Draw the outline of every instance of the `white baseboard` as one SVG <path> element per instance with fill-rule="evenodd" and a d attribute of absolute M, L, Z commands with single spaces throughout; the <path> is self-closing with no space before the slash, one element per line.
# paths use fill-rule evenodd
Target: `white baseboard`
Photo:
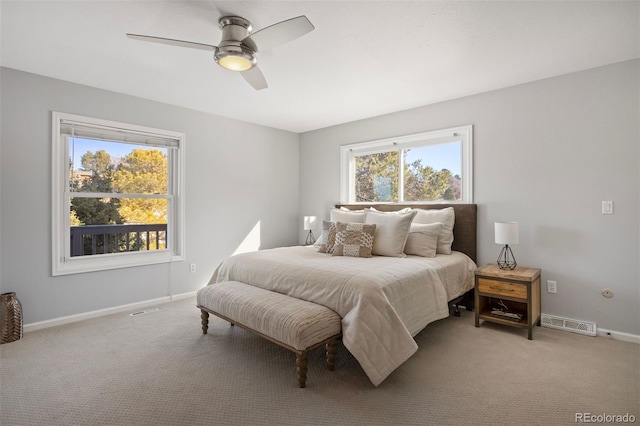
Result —
<path fill-rule="evenodd" d="M 44 321 L 27 324 L 23 325 L 23 331 L 28 332 L 84 320 L 127 311 L 137 310 L 145 307 L 193 297 L 197 295 L 197 291 L 185 293 L 158 298 L 94 311 L 62 317 Z M 633 343 L 640 344 L 640 335 L 638 335 L 605 329 L 597 328 L 596 335 L 601 337 L 605 337 Z"/>
<path fill-rule="evenodd" d="M 153 305 L 166 303 L 196 296 L 197 291 L 190 292 L 153 299 L 104 309 L 78 314 L 28 324 L 24 324 L 23 331 L 28 332 L 75 322 L 84 320 L 138 309 Z"/>
<path fill-rule="evenodd" d="M 640 335 L 636 335 L 622 332 L 597 328 L 596 336 L 598 336 L 610 338 L 614 339 L 633 343 L 640 344 Z"/>

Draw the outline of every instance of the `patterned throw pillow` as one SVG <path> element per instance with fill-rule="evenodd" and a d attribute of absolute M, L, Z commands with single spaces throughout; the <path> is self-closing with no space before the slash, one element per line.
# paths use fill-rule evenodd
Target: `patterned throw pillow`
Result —
<path fill-rule="evenodd" d="M 323 232 L 320 239 L 322 242 L 318 251 L 321 253 L 327 253 L 332 254 L 334 249 L 336 233 L 336 223 L 324 220 L 323 221 Z"/>
<path fill-rule="evenodd" d="M 366 258 L 372 257 L 372 251 L 376 226 L 375 224 L 370 225 L 359 223 L 348 223 L 336 222 L 335 244 L 333 250 L 333 256 L 365 257 Z"/>

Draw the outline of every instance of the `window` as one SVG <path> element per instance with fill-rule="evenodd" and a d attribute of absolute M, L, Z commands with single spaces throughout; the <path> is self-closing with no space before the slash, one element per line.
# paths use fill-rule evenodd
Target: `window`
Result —
<path fill-rule="evenodd" d="M 341 146 L 341 201 L 350 203 L 391 202 L 472 203 L 472 125 L 456 128 Z"/>
<path fill-rule="evenodd" d="M 184 224 L 183 184 L 184 134 L 175 132 L 62 113 L 53 112 L 52 209 L 53 249 L 53 276 L 182 260 L 184 256 Z"/>

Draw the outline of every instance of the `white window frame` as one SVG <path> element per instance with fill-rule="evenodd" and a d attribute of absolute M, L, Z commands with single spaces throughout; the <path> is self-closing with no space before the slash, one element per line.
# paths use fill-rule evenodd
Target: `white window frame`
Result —
<path fill-rule="evenodd" d="M 340 146 L 340 203 L 347 203 L 358 204 L 355 200 L 355 157 L 365 155 L 396 150 L 462 141 L 461 160 L 461 169 L 462 187 L 461 200 L 433 201 L 424 201 L 419 203 L 430 204 L 440 204 L 444 203 L 453 204 L 473 203 L 473 125 L 458 127 L 403 136 L 344 145 Z M 398 201 L 393 203 L 402 203 L 404 194 L 402 186 L 404 181 L 402 174 L 404 169 L 400 166 L 399 175 Z"/>
<path fill-rule="evenodd" d="M 180 261 L 185 259 L 184 184 L 185 134 L 172 131 L 52 111 L 52 276 L 89 272 Z M 72 123 L 97 129 L 104 129 L 108 132 L 121 132 L 125 141 L 128 135 L 135 140 L 151 140 L 146 144 L 162 147 L 162 140 L 170 140 L 178 146 L 168 150 L 168 206 L 167 235 L 168 245 L 166 249 L 160 250 L 105 254 L 86 256 L 70 256 L 70 225 L 69 202 L 74 193 L 70 192 L 68 167 L 69 155 L 68 137 L 62 134 L 62 126 Z"/>

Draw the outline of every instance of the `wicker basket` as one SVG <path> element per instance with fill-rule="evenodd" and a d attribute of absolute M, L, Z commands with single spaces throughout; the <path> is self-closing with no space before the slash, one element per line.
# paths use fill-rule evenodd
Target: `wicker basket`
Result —
<path fill-rule="evenodd" d="M 0 344 L 9 343 L 18 340 L 22 338 L 23 332 L 22 307 L 14 292 L 0 294 Z"/>

